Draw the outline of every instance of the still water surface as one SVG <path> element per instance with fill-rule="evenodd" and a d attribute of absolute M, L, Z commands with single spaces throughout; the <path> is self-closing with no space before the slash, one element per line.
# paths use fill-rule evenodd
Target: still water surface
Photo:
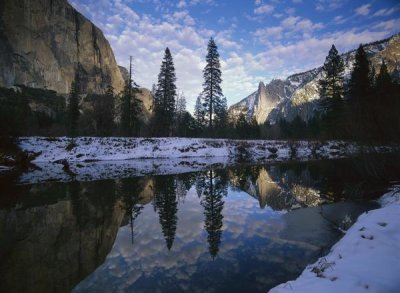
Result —
<path fill-rule="evenodd" d="M 370 181 L 370 167 L 350 160 L 279 163 L 261 166 L 243 166 L 226 169 L 176 175 L 128 178 L 90 182 L 49 183 L 26 185 L 10 185 L 2 191 L 0 210 L 0 292 L 119 292 L 264 292 L 280 283 L 297 277 L 306 265 L 326 253 L 342 235 L 338 228 L 345 229 L 363 212 L 377 207 L 376 203 L 370 200 L 384 192 L 388 185 L 385 180 Z"/>

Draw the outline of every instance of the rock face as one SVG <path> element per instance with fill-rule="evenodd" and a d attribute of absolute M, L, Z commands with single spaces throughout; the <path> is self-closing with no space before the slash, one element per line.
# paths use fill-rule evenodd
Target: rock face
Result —
<path fill-rule="evenodd" d="M 140 92 L 135 95 L 136 98 L 142 101 L 142 105 L 141 120 L 143 122 L 143 126 L 141 130 L 141 135 L 142 135 L 146 134 L 147 128 L 148 124 L 149 125 L 154 113 L 154 98 L 150 90 L 149 90 L 145 88 L 140 88 Z"/>
<path fill-rule="evenodd" d="M 266 92 L 263 92 L 262 81 L 260 84 L 258 90 L 236 104 L 231 106 L 228 111 L 230 119 L 234 121 L 239 117 L 240 113 L 244 114 L 249 121 L 254 117 L 260 125 L 266 121 L 268 121 L 273 124 L 281 119 L 285 119 L 291 121 L 297 116 L 306 121 L 312 118 L 318 107 L 319 94 L 318 83 L 322 76 L 322 66 L 308 71 L 292 75 L 284 80 L 273 80 L 265 86 Z M 364 49 L 367 53 L 374 68 L 377 74 L 379 72 L 382 59 L 384 59 L 392 76 L 397 79 L 400 79 L 400 63 L 399 59 L 400 51 L 400 34 L 396 34 L 390 38 L 365 45 Z M 341 54 L 345 64 L 345 79 L 348 80 L 352 71 L 356 50 Z"/>
<path fill-rule="evenodd" d="M 125 83 L 129 81 L 129 74 L 128 69 L 122 66 L 118 66 L 121 73 L 121 75 Z"/>
<path fill-rule="evenodd" d="M 116 92 L 122 91 L 124 81 L 111 48 L 102 31 L 78 12 L 65 0 L 1 0 L 0 5 L 0 86 L 9 87 L 15 84 L 21 84 L 31 87 L 46 88 L 54 90 L 61 94 L 68 93 L 76 71 L 79 72 L 81 83 L 81 92 L 86 93 L 103 93 L 108 85 L 113 86 Z"/>
<path fill-rule="evenodd" d="M 233 119 L 241 113 L 245 114 L 246 118 L 250 120 L 254 117 L 259 124 L 263 123 L 266 119 L 271 110 L 274 109 L 280 100 L 280 95 L 266 88 L 263 82 L 260 82 L 259 85 L 258 90 L 247 97 L 237 104 L 230 108 L 230 116 L 233 116 Z M 272 84 L 270 88 L 276 85 Z"/>

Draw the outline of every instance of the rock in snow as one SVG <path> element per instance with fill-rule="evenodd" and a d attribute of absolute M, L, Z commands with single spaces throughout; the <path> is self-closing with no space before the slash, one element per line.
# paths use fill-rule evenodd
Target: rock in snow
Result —
<path fill-rule="evenodd" d="M 400 187 L 398 186 L 379 199 L 382 208 L 370 211 L 361 215 L 356 222 L 339 242 L 333 246 L 330 253 L 313 264 L 308 266 L 296 280 L 284 283 L 270 290 L 271 293 L 288 292 L 400 292 Z"/>

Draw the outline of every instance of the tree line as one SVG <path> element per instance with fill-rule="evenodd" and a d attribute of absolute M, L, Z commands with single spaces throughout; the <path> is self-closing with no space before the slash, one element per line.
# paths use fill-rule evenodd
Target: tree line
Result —
<path fill-rule="evenodd" d="M 249 121 L 243 113 L 234 121 L 228 121 L 227 100 L 221 89 L 222 78 L 218 47 L 212 37 L 207 44 L 206 66 L 203 71 L 203 91 L 197 96 L 193 116 L 186 108 L 186 96 L 177 90 L 175 69 L 171 51 L 166 47 L 158 76 L 157 84 L 153 85 L 152 94 L 154 98 L 153 114 L 150 121 L 143 122 L 143 103 L 137 96 L 142 92 L 132 77 L 132 67 L 129 68 L 129 77 L 121 93 L 116 94 L 111 86 L 106 87 L 105 94 L 88 94 L 83 97 L 78 69 L 67 100 L 53 91 L 18 86 L 18 90 L 0 88 L 0 136 L 37 135 L 68 135 L 72 137 L 79 135 L 113 136 L 163 136 L 210 137 L 256 139 L 343 139 L 377 141 L 398 141 L 400 137 L 400 95 L 400 84 L 390 76 L 385 60 L 381 61 L 380 72 L 376 73 L 362 45 L 356 50 L 354 65 L 349 79 L 344 79 L 345 63 L 333 44 L 323 65 L 319 83 L 320 99 L 310 120 L 305 121 L 299 117 L 289 121 L 283 119 L 272 125 L 268 122 L 259 126 L 254 118 Z"/>
<path fill-rule="evenodd" d="M 272 125 L 268 121 L 262 125 L 258 125 L 253 121 L 247 121 L 244 117 L 239 117 L 238 124 L 243 134 L 255 138 L 280 139 L 340 139 L 373 142 L 392 142 L 400 140 L 400 84 L 389 73 L 386 62 L 382 58 L 378 74 L 374 68 L 363 46 L 359 46 L 355 53 L 353 67 L 348 80 L 344 78 L 345 70 L 344 61 L 333 44 L 322 67 L 321 77 L 318 83 L 320 98 L 316 105 L 311 119 L 305 122 L 299 115 L 291 121 L 283 119 Z"/>
<path fill-rule="evenodd" d="M 362 45 L 356 50 L 354 64 L 348 82 L 344 78 L 345 69 L 343 60 L 333 44 L 322 68 L 323 76 L 319 83 L 320 93 L 319 113 L 314 117 L 314 132 L 321 137 L 341 139 L 349 139 L 374 142 L 396 141 L 400 140 L 400 85 L 390 75 L 385 60 L 381 60 L 380 68 L 377 74 Z"/>

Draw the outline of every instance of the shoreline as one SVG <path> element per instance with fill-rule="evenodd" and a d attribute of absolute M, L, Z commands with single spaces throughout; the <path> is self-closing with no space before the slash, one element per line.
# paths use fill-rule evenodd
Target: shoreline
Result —
<path fill-rule="evenodd" d="M 337 243 L 333 245 L 330 251 L 327 255 L 320 258 L 313 264 L 308 265 L 297 279 L 283 283 L 271 289 L 269 293 L 292 292 L 395 292 L 400 288 L 400 281 L 398 274 L 400 266 L 400 185 L 396 185 L 388 192 L 378 199 L 382 207 L 362 214 Z"/>
<path fill-rule="evenodd" d="M 78 137 L 74 139 L 74 144 L 71 144 L 71 139 L 66 137 L 22 137 L 17 140 L 18 145 L 23 151 L 34 155 L 33 163 L 54 162 L 61 160 L 72 162 L 115 161 L 138 159 L 181 158 L 192 158 L 196 157 L 211 158 L 219 157 L 234 158 L 239 161 L 254 160 L 265 158 L 281 159 L 314 157 L 319 158 L 334 158 L 343 157 L 355 154 L 359 151 L 356 144 L 342 141 L 289 141 L 255 140 L 210 139 L 198 138 L 135 138 L 113 137 Z M 380 147 L 379 151 L 386 151 L 385 147 Z"/>
<path fill-rule="evenodd" d="M 290 141 L 256 140 L 210 139 L 198 138 L 135 138 L 113 137 L 76 137 L 72 146 L 71 139 L 67 137 L 20 137 L 16 141 L 23 154 L 30 159 L 29 164 L 24 168 L 20 168 L 19 184 L 37 183 L 51 181 L 88 181 L 136 176 L 177 174 L 191 172 L 202 171 L 212 168 L 222 168 L 231 167 L 242 164 L 268 164 L 293 160 L 298 161 L 306 161 L 326 159 L 337 159 L 353 157 L 369 151 L 384 153 L 390 151 L 390 147 L 361 147 L 354 143 L 339 141 Z M 12 165 L 4 168 L 3 172 L 13 171 Z"/>

